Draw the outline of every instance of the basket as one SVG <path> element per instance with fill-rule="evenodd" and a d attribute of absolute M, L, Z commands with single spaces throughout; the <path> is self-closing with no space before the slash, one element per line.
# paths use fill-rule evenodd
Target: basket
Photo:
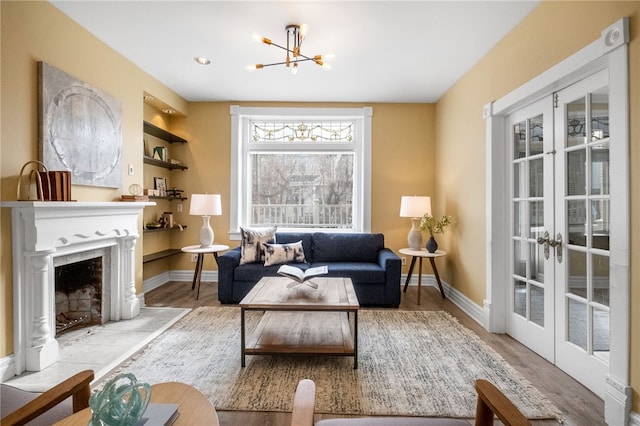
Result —
<path fill-rule="evenodd" d="M 17 199 L 20 201 L 70 201 L 71 195 L 71 173 L 68 171 L 49 171 L 42 162 L 33 160 L 24 164 L 21 170 L 18 178 L 17 191 Z M 30 165 L 35 165 L 35 168 L 30 171 L 28 176 L 29 188 L 27 196 L 23 196 L 21 187 L 24 177 L 25 169 Z M 36 198 L 34 199 L 34 193 Z"/>

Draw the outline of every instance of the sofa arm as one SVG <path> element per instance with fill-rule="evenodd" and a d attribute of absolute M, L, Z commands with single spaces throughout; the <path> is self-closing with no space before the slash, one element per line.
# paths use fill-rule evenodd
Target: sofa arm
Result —
<path fill-rule="evenodd" d="M 232 303 L 233 299 L 233 285 L 235 268 L 240 265 L 241 251 L 240 247 L 237 247 L 224 253 L 217 258 L 218 266 L 218 298 L 221 303 Z"/>
<path fill-rule="evenodd" d="M 385 290 L 385 300 L 392 306 L 399 306 L 401 298 L 400 285 L 401 287 L 401 271 L 402 265 L 401 260 L 390 248 L 384 248 L 379 251 L 378 258 L 379 265 L 385 272 L 386 281 Z"/>

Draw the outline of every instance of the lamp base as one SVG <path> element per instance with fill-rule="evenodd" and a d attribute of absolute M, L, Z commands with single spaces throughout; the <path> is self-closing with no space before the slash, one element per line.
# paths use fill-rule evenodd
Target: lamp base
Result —
<path fill-rule="evenodd" d="M 415 250 L 420 250 L 422 247 L 422 234 L 419 228 L 419 224 L 420 220 L 419 218 L 412 218 L 412 227 L 408 234 L 407 241 L 410 249 Z"/>
<path fill-rule="evenodd" d="M 200 230 L 199 235 L 200 243 L 201 247 L 209 247 L 213 244 L 214 238 L 214 233 L 209 223 L 210 216 L 202 216 L 203 222 L 202 226 Z"/>

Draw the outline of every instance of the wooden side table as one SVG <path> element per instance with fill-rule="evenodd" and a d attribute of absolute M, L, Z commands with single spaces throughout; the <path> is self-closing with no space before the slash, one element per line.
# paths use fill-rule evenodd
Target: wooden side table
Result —
<path fill-rule="evenodd" d="M 157 403 L 175 403 L 179 405 L 178 410 L 180 414 L 172 426 L 191 425 L 200 425 L 219 426 L 219 421 L 216 410 L 206 396 L 195 388 L 184 383 L 174 382 L 166 382 L 152 385 L 150 402 Z M 91 408 L 86 408 L 53 425 L 56 426 L 86 426 L 91 419 L 92 413 Z"/>
<path fill-rule="evenodd" d="M 446 256 L 447 252 L 441 250 L 431 253 L 424 248 L 417 250 L 407 248 L 403 248 L 398 251 L 405 255 L 412 256 L 412 258 L 404 288 L 405 293 L 411 278 L 417 257 L 419 260 L 418 291 L 418 296 L 417 303 L 420 304 L 422 277 L 422 262 L 423 258 L 428 258 L 430 262 L 443 299 L 446 298 L 435 262 L 435 258 Z"/>
<path fill-rule="evenodd" d="M 192 285 L 192 290 L 197 287 L 196 296 L 196 301 L 199 297 L 199 294 L 201 279 L 204 257 L 205 253 L 212 253 L 217 265 L 218 252 L 228 250 L 230 246 L 219 244 L 214 244 L 207 247 L 203 247 L 199 245 L 193 245 L 180 248 L 182 252 L 197 254 L 198 255 Z"/>

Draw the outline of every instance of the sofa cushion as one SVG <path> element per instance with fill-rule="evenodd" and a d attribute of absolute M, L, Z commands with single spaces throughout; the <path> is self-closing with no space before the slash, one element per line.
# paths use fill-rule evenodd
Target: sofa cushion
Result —
<path fill-rule="evenodd" d="M 312 237 L 313 239 L 313 262 L 377 262 L 379 251 L 384 248 L 384 236 L 380 234 L 354 233 L 314 233 Z"/>
<path fill-rule="evenodd" d="M 266 266 L 277 265 L 285 263 L 299 263 L 306 262 L 302 242 L 302 240 L 294 243 L 289 243 L 279 244 L 263 243 L 262 246 L 265 253 L 265 260 L 264 265 Z"/>
<path fill-rule="evenodd" d="M 264 266 L 262 263 L 249 263 L 251 264 L 246 264 L 236 267 L 234 271 L 234 280 L 239 281 L 252 281 L 256 284 L 262 277 L 271 276 L 280 276 L 276 273 L 281 265 Z M 295 267 L 305 270 L 311 266 L 307 263 L 296 263 Z"/>
<path fill-rule="evenodd" d="M 276 243 L 280 244 L 287 243 L 291 243 L 299 241 L 302 241 L 302 245 L 307 262 L 310 262 L 312 258 L 312 233 L 304 232 L 277 232 L 275 236 Z"/>
<path fill-rule="evenodd" d="M 241 255 L 240 264 L 242 265 L 247 263 L 264 262 L 265 253 L 262 247 L 262 243 L 274 243 L 275 241 L 274 237 L 276 232 L 277 227 L 261 228 L 241 228 L 240 229 L 242 239 L 241 244 Z"/>
<path fill-rule="evenodd" d="M 333 277 L 348 277 L 355 283 L 375 283 L 377 284 L 386 282 L 386 272 L 379 264 L 366 262 L 329 262 L 331 263 L 322 262 L 318 263 L 314 262 L 310 267 L 314 267 L 324 265 L 328 265 L 328 273 L 324 276 Z"/>

